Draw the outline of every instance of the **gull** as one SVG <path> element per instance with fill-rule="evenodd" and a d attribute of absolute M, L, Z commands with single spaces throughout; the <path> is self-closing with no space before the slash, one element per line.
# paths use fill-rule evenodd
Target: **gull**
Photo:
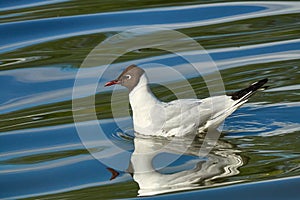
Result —
<path fill-rule="evenodd" d="M 132 109 L 134 130 L 136 133 L 149 136 L 155 136 L 172 137 L 170 136 L 180 137 L 196 133 L 199 134 L 203 133 L 212 128 L 217 129 L 230 114 L 247 102 L 250 97 L 259 89 L 266 89 L 262 86 L 269 80 L 266 78 L 254 83 L 248 87 L 228 95 L 222 95 L 210 97 L 202 99 L 179 99 L 169 102 L 163 102 L 156 98 L 154 94 L 152 93 L 148 84 L 149 80 L 144 70 L 136 65 L 130 65 L 121 73 L 117 79 L 107 82 L 104 86 L 111 86 L 117 84 L 119 84 L 129 89 L 129 101 Z"/>

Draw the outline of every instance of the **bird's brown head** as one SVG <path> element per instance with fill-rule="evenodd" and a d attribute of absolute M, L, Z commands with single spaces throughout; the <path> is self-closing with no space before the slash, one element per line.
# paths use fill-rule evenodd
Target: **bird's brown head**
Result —
<path fill-rule="evenodd" d="M 133 90 L 133 89 L 138 83 L 140 79 L 140 78 L 145 72 L 144 70 L 140 68 L 135 65 L 130 65 L 123 71 L 117 79 L 110 81 L 105 84 L 105 87 L 117 84 L 119 84 L 129 89 L 129 91 Z"/>

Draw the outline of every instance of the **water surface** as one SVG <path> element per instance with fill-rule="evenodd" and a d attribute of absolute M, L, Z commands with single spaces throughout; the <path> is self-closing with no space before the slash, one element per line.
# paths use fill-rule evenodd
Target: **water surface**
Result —
<path fill-rule="evenodd" d="M 193 180 L 192 185 L 164 190 L 154 190 L 153 194 L 167 193 L 176 191 L 175 195 L 185 191 L 187 196 L 192 189 L 201 192 L 211 188 L 234 184 L 238 186 L 249 182 L 256 183 L 262 181 L 299 176 L 300 126 L 299 78 L 300 54 L 300 3 L 295 1 L 281 2 L 262 1 L 258 2 L 186 1 L 173 1 L 169 3 L 158 1 L 99 1 L 54 0 L 50 1 L 29 0 L 31 1 L 2 1 L 0 5 L 0 82 L 1 86 L 0 101 L 0 197 L 12 199 L 21 198 L 69 199 L 86 198 L 97 199 L 137 197 L 141 192 L 142 183 L 132 177 L 133 171 L 119 172 L 118 176 L 111 180 L 111 173 L 104 164 L 93 158 L 80 141 L 73 122 L 72 109 L 72 91 L 76 73 L 87 54 L 98 44 L 112 35 L 130 28 L 153 25 L 179 31 L 194 39 L 206 49 L 219 68 L 227 92 L 232 92 L 262 78 L 269 78 L 269 89 L 252 97 L 250 101 L 226 120 L 222 136 L 210 157 L 202 158 L 195 156 L 202 139 L 194 142 L 186 153 L 166 168 L 160 168 L 159 156 L 154 162 L 154 166 L 163 175 L 178 175 L 186 180 Z M 98 118 L 105 126 L 105 134 L 117 144 L 131 153 L 140 146 L 161 146 L 164 141 L 136 139 L 132 138 L 132 123 L 130 118 L 121 118 L 129 131 L 121 131 L 112 119 L 110 105 L 111 90 L 104 91 L 100 86 L 104 84 L 104 78 L 99 84 L 99 92 L 96 96 L 96 110 Z M 184 62 L 177 55 L 152 49 L 146 49 L 124 55 L 114 63 L 115 72 L 119 73 L 121 68 L 133 63 L 152 68 L 151 63 L 158 63 L 175 68 L 184 66 Z M 190 82 L 199 98 L 206 98 L 208 94 L 205 83 L 201 77 L 188 76 Z M 164 87 L 154 84 L 152 88 L 154 92 L 161 100 L 168 101 L 175 99 L 175 95 Z M 89 119 L 90 108 L 84 106 L 81 111 L 87 118 L 80 126 L 87 126 L 92 123 Z M 220 164 L 211 174 L 207 173 L 205 166 L 217 160 Z M 169 83 L 176 86 L 183 95 L 187 95 L 180 81 Z M 133 165 L 138 166 L 139 162 L 131 163 L 128 159 L 120 164 L 126 169 Z M 127 95 L 126 90 L 120 90 L 120 105 L 126 101 Z M 178 146 L 170 147 L 167 157 L 174 155 Z M 93 77 L 93 69 L 87 69 L 87 75 Z M 104 143 L 100 145 L 103 149 L 110 148 Z M 226 173 L 226 169 L 231 169 L 230 173 Z M 128 108 L 119 107 L 120 111 Z"/>

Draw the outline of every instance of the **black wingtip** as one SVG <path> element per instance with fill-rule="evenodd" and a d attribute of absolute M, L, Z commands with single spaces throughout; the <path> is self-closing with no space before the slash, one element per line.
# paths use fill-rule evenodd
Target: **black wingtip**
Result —
<path fill-rule="evenodd" d="M 233 100 L 246 99 L 248 98 L 256 92 L 254 91 L 256 91 L 261 88 L 265 89 L 268 87 L 264 87 L 262 86 L 268 82 L 268 78 L 264 78 L 266 79 L 263 79 L 250 85 L 250 86 L 246 88 L 236 92 L 230 95 Z"/>
<path fill-rule="evenodd" d="M 268 82 L 268 78 L 264 78 L 266 79 L 263 79 L 257 82 L 252 84 L 253 85 L 259 85 L 263 86 L 264 84 Z"/>

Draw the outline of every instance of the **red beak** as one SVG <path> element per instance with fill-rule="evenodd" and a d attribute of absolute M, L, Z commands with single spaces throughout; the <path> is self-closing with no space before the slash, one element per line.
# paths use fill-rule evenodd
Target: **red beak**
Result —
<path fill-rule="evenodd" d="M 105 87 L 117 84 L 121 83 L 120 82 L 119 80 L 114 80 L 107 82 L 105 85 Z"/>

